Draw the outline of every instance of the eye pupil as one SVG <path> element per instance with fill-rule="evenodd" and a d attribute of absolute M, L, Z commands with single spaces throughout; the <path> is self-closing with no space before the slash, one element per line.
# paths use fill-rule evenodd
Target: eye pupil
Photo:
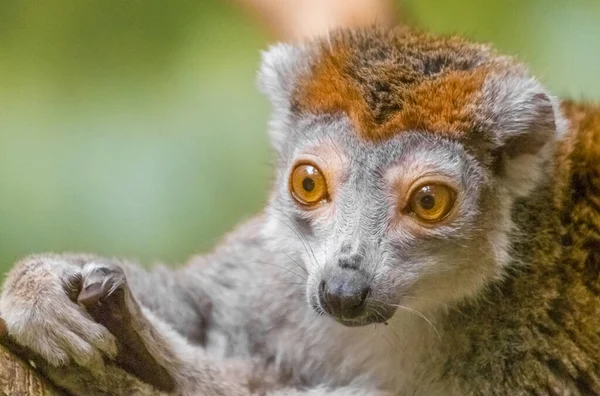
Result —
<path fill-rule="evenodd" d="M 293 169 L 289 182 L 290 192 L 293 198 L 300 204 L 307 207 L 328 202 L 328 193 L 327 184 L 324 176 L 316 166 L 311 164 L 299 164 Z"/>
<path fill-rule="evenodd" d="M 421 207 L 426 210 L 430 210 L 434 208 L 435 206 L 435 198 L 431 195 L 426 195 L 422 197 L 421 196 L 420 203 Z"/>
<path fill-rule="evenodd" d="M 303 179 L 302 184 L 303 189 L 308 192 L 312 192 L 314 190 L 315 186 L 315 181 L 311 178 L 308 177 Z"/>
<path fill-rule="evenodd" d="M 431 183 L 431 184 L 422 185 L 418 188 L 414 189 L 409 199 L 409 204 L 408 209 L 416 218 L 425 223 L 435 223 L 441 221 L 449 215 L 454 206 L 456 198 L 455 190 L 446 185 L 442 184 Z"/>

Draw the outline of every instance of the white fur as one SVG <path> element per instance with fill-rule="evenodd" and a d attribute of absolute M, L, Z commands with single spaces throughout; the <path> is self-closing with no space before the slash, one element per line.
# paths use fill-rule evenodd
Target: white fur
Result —
<path fill-rule="evenodd" d="M 258 86 L 261 92 L 265 94 L 271 101 L 275 108 L 286 108 L 289 104 L 290 95 L 297 81 L 298 76 L 304 73 L 308 73 L 312 58 L 311 53 L 307 48 L 297 45 L 279 43 L 272 46 L 266 51 L 262 51 L 262 62 L 258 72 Z"/>

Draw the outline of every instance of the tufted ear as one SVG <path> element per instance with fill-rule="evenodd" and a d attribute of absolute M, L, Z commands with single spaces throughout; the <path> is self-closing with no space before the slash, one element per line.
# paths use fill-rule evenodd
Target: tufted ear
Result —
<path fill-rule="evenodd" d="M 309 50 L 301 46 L 280 43 L 272 46 L 266 51 L 262 52 L 262 62 L 257 77 L 259 89 L 271 102 L 276 109 L 287 109 L 290 105 L 291 95 L 300 77 L 309 72 L 310 62 L 310 57 Z"/>
<path fill-rule="evenodd" d="M 496 167 L 506 182 L 507 186 L 517 196 L 527 194 L 541 175 L 543 162 L 547 160 L 550 153 L 549 149 L 556 138 L 566 130 L 566 123 L 561 114 L 558 100 L 547 93 L 543 86 L 533 78 L 519 74 L 507 74 L 492 76 L 486 81 L 483 92 L 483 97 L 485 112 L 483 123 L 486 130 L 492 133 L 491 139 L 497 162 Z"/>

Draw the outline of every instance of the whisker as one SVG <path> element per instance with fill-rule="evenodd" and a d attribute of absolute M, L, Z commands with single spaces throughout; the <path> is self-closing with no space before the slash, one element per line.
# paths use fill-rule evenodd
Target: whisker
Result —
<path fill-rule="evenodd" d="M 404 296 L 401 298 L 405 298 L 419 300 L 430 301 L 443 306 L 446 308 L 461 314 L 468 318 L 472 318 L 471 317 L 460 310 L 448 304 L 438 301 L 438 300 L 421 297 L 409 296 Z"/>
<path fill-rule="evenodd" d="M 291 223 L 291 225 L 276 216 L 270 214 L 283 223 L 298 236 L 305 247 L 305 249 L 309 250 L 313 260 L 314 260 L 315 264 L 319 265 L 318 261 L 314 252 L 311 245 L 303 231 L 295 224 L 293 220 L 289 215 L 267 203 L 266 202 L 266 206 L 280 213 L 288 219 Z"/>
<path fill-rule="evenodd" d="M 272 213 L 269 213 L 265 211 L 265 213 L 273 217 L 282 223 L 287 227 L 298 237 L 304 248 L 309 258 L 317 264 L 318 264 L 316 257 L 313 250 L 305 236 L 299 229 L 297 230 L 285 221 Z"/>
<path fill-rule="evenodd" d="M 308 279 L 295 272 L 283 266 L 272 263 L 268 263 L 259 261 L 256 262 L 262 265 L 268 265 L 280 268 L 300 278 L 305 281 Z"/>
<path fill-rule="evenodd" d="M 386 329 L 389 335 L 393 338 L 394 342 L 394 345 L 392 346 L 393 350 L 397 353 L 401 353 L 400 346 L 402 344 L 400 335 L 396 332 L 392 326 L 387 326 Z"/>
<path fill-rule="evenodd" d="M 415 309 L 398 304 L 389 304 L 405 310 L 414 314 L 418 316 L 427 322 L 433 329 L 437 335 L 439 339 L 441 339 L 441 335 L 437 329 L 433 324 L 424 314 L 419 311 Z"/>
<path fill-rule="evenodd" d="M 302 269 L 305 273 L 307 275 L 309 275 L 309 273 L 306 268 L 299 263 L 290 256 L 288 254 L 286 251 L 283 251 L 283 252 L 288 258 L 292 262 Z"/>

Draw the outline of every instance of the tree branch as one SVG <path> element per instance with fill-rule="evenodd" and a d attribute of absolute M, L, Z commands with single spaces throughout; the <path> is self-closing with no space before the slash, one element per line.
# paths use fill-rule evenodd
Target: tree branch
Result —
<path fill-rule="evenodd" d="M 4 345 L 0 345 L 0 395 L 6 396 L 15 395 L 55 396 L 62 396 L 60 392 L 28 364 L 14 354 Z M 6 334 L 6 328 L 4 323 L 0 318 L 0 339 L 3 344 L 8 341 Z"/>
<path fill-rule="evenodd" d="M 7 334 L 5 323 L 0 319 L 0 396 L 26 395 L 37 396 L 66 396 L 70 394 L 91 396 L 104 395 L 116 395 L 159 396 L 167 394 L 157 391 L 152 387 L 113 364 L 107 364 L 105 373 L 95 374 L 78 367 L 56 368 L 51 366 L 38 356 L 14 343 Z M 61 388 L 68 389 L 69 392 L 62 391 Z"/>

